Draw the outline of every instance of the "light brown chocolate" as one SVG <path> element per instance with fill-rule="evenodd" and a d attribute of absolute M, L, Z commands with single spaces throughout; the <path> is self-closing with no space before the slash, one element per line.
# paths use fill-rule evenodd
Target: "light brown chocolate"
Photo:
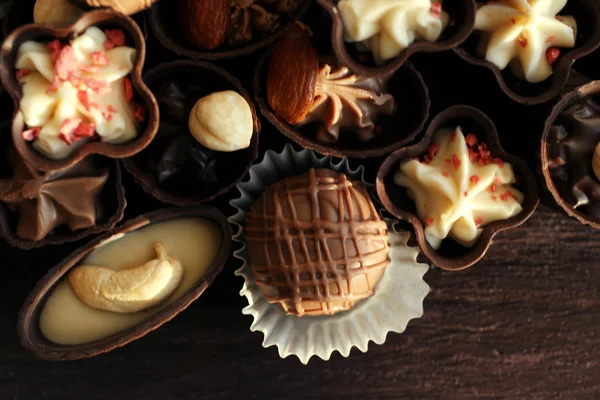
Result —
<path fill-rule="evenodd" d="M 388 262 L 389 245 L 386 224 L 380 218 L 363 183 L 349 180 L 346 176 L 327 169 L 311 169 L 308 173 L 285 179 L 269 187 L 251 208 L 246 222 L 245 235 L 250 259 L 257 284 L 270 303 L 279 303 L 288 314 L 302 315 L 329 315 L 352 308 L 355 304 L 373 294 Z"/>

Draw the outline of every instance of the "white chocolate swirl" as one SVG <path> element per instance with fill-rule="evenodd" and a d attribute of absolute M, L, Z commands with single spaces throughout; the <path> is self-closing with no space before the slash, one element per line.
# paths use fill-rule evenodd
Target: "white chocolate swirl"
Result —
<path fill-rule="evenodd" d="M 418 215 L 425 225 L 425 237 L 432 248 L 437 249 L 443 240 L 449 237 L 466 247 L 472 247 L 480 236 L 485 225 L 498 220 L 505 220 L 519 214 L 522 210 L 523 194 L 511 186 L 515 181 L 512 165 L 496 160 L 486 163 L 471 161 L 469 148 L 460 127 L 453 131 L 449 129 L 439 131 L 434 139 L 435 154 L 428 163 L 412 160 L 403 162 L 394 178 L 396 184 L 405 187 L 410 198 L 414 200 Z"/>
<path fill-rule="evenodd" d="M 576 42 L 577 26 L 575 19 L 570 16 L 556 16 L 565 6 L 568 0 L 497 0 L 480 6 L 476 15 L 475 30 L 482 31 L 482 36 L 479 46 L 478 53 L 499 68 L 504 69 L 510 64 L 511 69 L 516 76 L 529 82 L 534 83 L 543 81 L 552 75 L 552 65 L 559 53 L 558 47 L 573 48 Z M 548 54 L 550 48 L 554 49 L 554 54 Z"/>

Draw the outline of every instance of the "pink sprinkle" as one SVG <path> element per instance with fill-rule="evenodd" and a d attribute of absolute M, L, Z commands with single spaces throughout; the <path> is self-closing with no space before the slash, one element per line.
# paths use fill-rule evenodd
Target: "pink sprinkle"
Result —
<path fill-rule="evenodd" d="M 124 81 L 125 88 L 125 92 L 126 100 L 130 104 L 133 98 L 133 93 L 132 82 L 130 78 L 128 77 L 126 77 Z"/>
<path fill-rule="evenodd" d="M 81 122 L 77 127 L 74 132 L 75 136 L 78 140 L 85 137 L 93 137 L 95 133 L 95 125 L 92 123 L 87 123 Z"/>
<path fill-rule="evenodd" d="M 480 179 L 477 175 L 473 175 L 470 177 L 470 181 L 475 184 L 477 184 L 480 180 Z"/>
<path fill-rule="evenodd" d="M 442 174 L 444 177 L 448 177 L 449 176 L 449 172 L 445 171 L 443 171 Z"/>
<path fill-rule="evenodd" d="M 430 11 L 432 15 L 439 18 L 441 14 L 442 8 L 442 7 L 441 3 L 435 2 L 431 4 L 431 6 Z"/>
<path fill-rule="evenodd" d="M 491 199 L 494 201 L 497 201 L 497 196 L 493 195 L 491 195 Z"/>
<path fill-rule="evenodd" d="M 26 69 L 20 69 L 16 71 L 16 78 L 19 80 L 25 76 L 31 73 L 33 71 Z"/>
<path fill-rule="evenodd" d="M 490 187 L 490 191 L 491 193 L 495 193 L 497 191 L 497 187 L 496 184 L 492 184 Z"/>
<path fill-rule="evenodd" d="M 81 64 L 83 65 L 79 65 L 79 69 L 85 72 L 87 72 L 93 74 L 98 72 L 99 71 L 99 67 L 92 65 L 87 65 Z"/>
<path fill-rule="evenodd" d="M 478 141 L 476 135 L 474 134 L 468 134 L 465 139 L 467 146 L 471 147 L 475 147 L 478 145 Z"/>
<path fill-rule="evenodd" d="M 123 31 L 119 29 L 109 30 L 107 30 L 109 29 L 105 30 L 105 34 L 109 41 L 113 43 L 116 46 L 123 46 L 126 44 L 126 40 L 125 35 Z"/>
<path fill-rule="evenodd" d="M 77 96 L 78 99 L 83 106 L 88 112 L 90 110 L 90 106 L 88 92 L 84 90 L 85 91 L 78 91 Z"/>
<path fill-rule="evenodd" d="M 41 129 L 40 127 L 35 127 L 29 129 L 22 132 L 22 136 L 24 140 L 30 142 L 38 138 L 40 133 Z"/>
<path fill-rule="evenodd" d="M 462 162 L 455 154 L 453 154 L 452 159 L 452 163 L 454 167 L 455 170 L 458 170 Z"/>
<path fill-rule="evenodd" d="M 114 48 L 115 47 L 114 43 L 109 40 L 107 40 L 103 43 L 103 47 L 107 50 L 110 50 Z"/>
<path fill-rule="evenodd" d="M 112 113 L 116 113 L 117 111 L 117 109 L 113 107 L 113 106 L 109 104 L 107 107 L 108 111 Z"/>
<path fill-rule="evenodd" d="M 55 63 L 55 73 L 61 81 L 65 81 L 69 79 L 71 75 L 75 70 L 77 68 L 78 64 L 73 47 L 69 45 L 65 45 L 61 50 Z"/>
<path fill-rule="evenodd" d="M 110 93 L 112 89 L 111 85 L 108 82 L 99 80 L 85 78 L 81 78 L 82 82 L 90 89 L 99 96 Z"/>
<path fill-rule="evenodd" d="M 49 52 L 51 53 L 51 57 L 53 62 L 56 62 L 62 49 L 63 45 L 60 41 L 60 40 L 56 39 L 48 43 L 47 47 Z"/>
<path fill-rule="evenodd" d="M 59 131 L 59 138 L 64 141 L 67 145 L 72 146 L 73 134 L 81 122 L 81 118 L 66 118 L 63 122 Z"/>
<path fill-rule="evenodd" d="M 107 58 L 105 52 L 101 51 L 98 52 L 95 52 L 91 53 L 91 60 L 93 65 L 102 66 L 110 65 Z"/>
<path fill-rule="evenodd" d="M 480 217 L 476 217 L 474 221 L 477 227 L 480 227 L 482 225 L 483 221 L 484 220 Z"/>
<path fill-rule="evenodd" d="M 427 226 L 431 226 L 433 224 L 434 220 L 433 218 L 427 218 L 426 220 L 425 218 L 424 224 Z"/>

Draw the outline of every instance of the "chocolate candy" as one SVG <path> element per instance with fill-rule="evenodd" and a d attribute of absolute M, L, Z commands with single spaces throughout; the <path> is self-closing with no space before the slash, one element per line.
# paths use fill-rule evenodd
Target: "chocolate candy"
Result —
<path fill-rule="evenodd" d="M 360 182 L 350 181 L 346 176 L 327 169 L 310 169 L 308 173 L 282 180 L 269 187 L 251 208 L 246 222 L 245 235 L 250 260 L 257 283 L 270 303 L 280 303 L 286 313 L 300 316 L 332 314 L 350 309 L 358 302 L 372 295 L 388 263 L 389 246 L 386 225 L 380 218 L 370 198 L 365 185 Z"/>
<path fill-rule="evenodd" d="M 109 173 L 107 169 L 96 167 L 92 161 L 88 158 L 67 169 L 46 173 L 39 172 L 21 159 L 14 150 L 9 153 L 10 164 L 13 170 L 12 178 L 0 179 L 0 201 L 5 202 L 19 217 L 16 233 L 20 237 L 27 240 L 41 240 L 59 227 L 66 226 L 72 231 L 93 227 L 102 211 L 99 196 L 109 177 Z"/>
<path fill-rule="evenodd" d="M 548 153 L 548 166 L 554 185 L 564 201 L 580 212 L 598 220 L 600 219 L 600 183 L 594 173 L 592 166 L 593 155 L 596 147 L 600 140 L 600 105 L 589 97 L 578 101 L 561 111 L 549 132 L 546 145 Z"/>

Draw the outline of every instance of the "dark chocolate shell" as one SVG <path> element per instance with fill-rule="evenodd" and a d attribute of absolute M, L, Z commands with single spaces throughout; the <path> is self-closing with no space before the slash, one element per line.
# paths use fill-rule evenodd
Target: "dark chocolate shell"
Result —
<path fill-rule="evenodd" d="M 526 162 L 504 151 L 500 143 L 497 131 L 492 121 L 481 111 L 469 106 L 454 106 L 444 111 L 433 119 L 423 139 L 415 145 L 401 149 L 388 156 L 379 169 L 376 184 L 378 196 L 386 209 L 397 218 L 411 223 L 415 231 L 418 244 L 425 255 L 436 265 L 445 270 L 461 270 L 471 266 L 483 258 L 495 235 L 499 232 L 520 226 L 533 214 L 539 202 L 535 177 Z M 493 157 L 497 157 L 511 164 L 520 181 L 517 186 L 524 194 L 523 210 L 517 215 L 509 219 L 490 223 L 484 227 L 482 233 L 474 247 L 466 249 L 450 239 L 444 240 L 440 249 L 434 251 L 425 238 L 423 222 L 418 218 L 413 200 L 409 198 L 404 188 L 395 185 L 393 177 L 402 161 L 426 154 L 428 148 L 436 133 L 443 128 L 455 128 L 460 125 L 466 131 L 474 133 L 488 145 Z"/>
<path fill-rule="evenodd" d="M 549 192 L 554 200 L 568 215 L 593 228 L 600 229 L 600 182 L 593 171 L 592 164 L 593 155 L 597 144 L 600 143 L 600 81 L 593 81 L 565 94 L 552 109 L 545 123 L 540 142 L 541 175 L 543 175 L 545 187 Z"/>
<path fill-rule="evenodd" d="M 459 47 L 454 49 L 455 53 L 468 63 L 489 69 L 494 75 L 502 91 L 513 101 L 527 105 L 532 105 L 544 103 L 558 96 L 567 84 L 574 62 L 578 59 L 591 53 L 600 46 L 600 3 L 596 0 L 582 0 L 578 1 L 569 1 L 561 13 L 574 16 L 578 24 L 578 34 L 575 49 L 561 49 L 562 54 L 553 66 L 554 72 L 552 76 L 540 83 L 532 83 L 516 78 L 509 68 L 501 70 L 495 65 L 476 54 L 477 47 L 479 40 L 479 35 L 474 33 Z"/>
<path fill-rule="evenodd" d="M 17 235 L 16 230 L 18 214 L 10 210 L 7 205 L 0 201 L 0 236 L 13 247 L 28 250 L 47 246 L 58 245 L 77 241 L 91 235 L 102 233 L 113 229 L 117 223 L 122 220 L 127 203 L 125 196 L 125 190 L 122 184 L 122 176 L 121 167 L 118 161 L 96 156 L 90 156 L 94 164 L 101 168 L 107 168 L 109 175 L 108 180 L 101 192 L 99 201 L 103 209 L 101 216 L 93 227 L 72 232 L 62 228 L 52 232 L 42 240 L 36 241 L 23 239 Z M 0 163 L 0 179 L 10 178 L 12 171 L 5 157 L 6 149 L 10 148 L 10 121 L 0 125 L 0 147 L 3 151 Z"/>
<path fill-rule="evenodd" d="M 12 96 L 16 110 L 13 119 L 12 134 L 16 149 L 25 160 L 39 170 L 48 171 L 62 169 L 75 164 L 87 156 L 93 154 L 98 154 L 114 158 L 124 158 L 137 153 L 146 147 L 155 137 L 159 122 L 158 106 L 153 95 L 144 83 L 141 76 L 146 53 L 145 39 L 139 27 L 131 18 L 110 10 L 97 10 L 85 14 L 75 23 L 69 27 L 62 29 L 55 29 L 37 24 L 26 25 L 16 29 L 4 41 L 0 58 L 0 75 L 8 92 Z M 141 133 L 136 139 L 128 143 L 116 145 L 94 141 L 87 143 L 78 149 L 65 159 L 55 160 L 46 157 L 34 149 L 22 136 L 25 124 L 23 115 L 19 108 L 22 92 L 21 87 L 16 77 L 14 64 L 19 47 L 24 41 L 33 40 L 69 39 L 83 32 L 90 26 L 109 27 L 122 29 L 137 50 L 136 60 L 131 75 L 135 96 L 137 96 L 147 108 L 147 117 Z"/>
<path fill-rule="evenodd" d="M 146 192 L 160 201 L 177 205 L 193 205 L 208 201 L 226 192 L 244 176 L 258 155 L 260 124 L 254 105 L 248 93 L 237 79 L 221 68 L 209 63 L 196 61 L 173 61 L 149 70 L 143 78 L 156 96 L 161 111 L 161 121 L 157 137 L 145 150 L 132 157 L 123 160 L 124 166 Z M 216 152 L 205 148 L 198 143 L 189 132 L 188 123 L 189 114 L 198 99 L 214 92 L 224 90 L 233 90 L 240 94 L 250 106 L 254 122 L 254 133 L 249 147 L 235 152 Z M 190 160 L 181 162 L 182 168 L 175 165 L 165 165 L 165 162 L 175 158 L 186 158 Z M 178 173 L 161 183 L 160 175 Z"/>
<path fill-rule="evenodd" d="M 301 4 L 286 18 L 274 32 L 260 38 L 238 46 L 229 46 L 225 43 L 212 51 L 203 51 L 194 47 L 186 41 L 178 31 L 180 27 L 179 18 L 176 11 L 176 6 L 173 1 L 160 1 L 154 4 L 151 9 L 150 25 L 155 35 L 163 46 L 178 55 L 187 58 L 209 60 L 211 61 L 234 58 L 252 53 L 272 43 L 282 36 L 286 29 L 289 23 L 300 19 L 306 12 L 312 3 L 312 0 L 301 0 Z"/>
<path fill-rule="evenodd" d="M 287 137 L 305 148 L 313 150 L 321 154 L 342 157 L 368 158 L 384 155 L 402 147 L 409 143 L 422 131 L 429 116 L 429 110 L 431 103 L 428 89 L 421 74 L 410 62 L 406 62 L 403 67 L 396 70 L 388 81 L 388 91 L 394 98 L 396 105 L 393 115 L 383 117 L 376 123 L 380 126 L 380 130 L 371 141 L 366 142 L 361 140 L 351 133 L 341 130 L 338 142 L 329 144 L 318 140 L 316 136 L 318 129 L 314 124 L 295 126 L 290 124 L 274 112 L 267 101 L 266 87 L 268 64 L 272 51 L 268 51 L 261 58 L 255 70 L 254 85 L 254 94 L 262 115 Z M 379 76 L 389 76 L 387 72 Z"/>
<path fill-rule="evenodd" d="M 316 0 L 319 4 L 329 12 L 332 20 L 332 32 L 331 37 L 333 50 L 339 60 L 353 72 L 362 76 L 375 76 L 388 73 L 392 73 L 404 65 L 412 54 L 419 53 L 428 53 L 444 51 L 454 48 L 468 38 L 474 28 L 476 8 L 474 0 L 455 0 L 443 2 L 444 11 L 448 12 L 451 21 L 439 40 L 435 42 L 430 42 L 423 40 L 417 40 L 393 59 L 382 65 L 378 66 L 371 60 L 366 62 L 361 60 L 360 53 L 355 49 L 355 44 L 346 42 L 344 38 L 344 25 L 342 17 L 337 7 L 338 0 Z"/>
<path fill-rule="evenodd" d="M 19 313 L 18 330 L 22 345 L 35 354 L 38 358 L 57 361 L 87 358 L 110 351 L 127 344 L 158 328 L 184 310 L 203 293 L 221 271 L 231 251 L 231 229 L 225 216 L 215 209 L 208 207 L 199 207 L 195 208 L 175 208 L 158 210 L 135 218 L 79 248 L 50 270 L 37 284 L 26 300 Z M 59 345 L 51 342 L 42 335 L 39 325 L 40 313 L 47 299 L 61 280 L 77 263 L 98 246 L 120 235 L 135 231 L 150 224 L 181 217 L 201 217 L 214 221 L 222 228 L 222 247 L 205 274 L 189 291 L 163 310 L 138 325 L 117 334 L 87 344 L 77 345 Z"/>

